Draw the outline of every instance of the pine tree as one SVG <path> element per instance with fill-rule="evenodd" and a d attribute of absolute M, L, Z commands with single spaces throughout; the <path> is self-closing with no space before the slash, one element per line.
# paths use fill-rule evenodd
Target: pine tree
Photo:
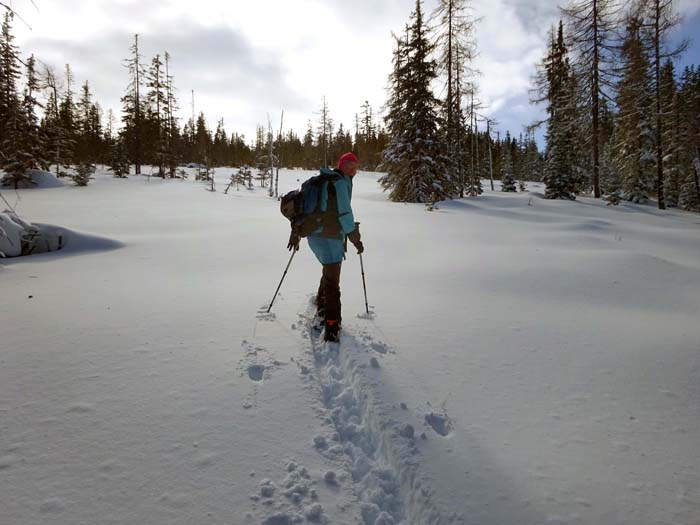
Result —
<path fill-rule="evenodd" d="M 657 200 L 659 209 L 665 209 L 664 180 L 663 162 L 665 155 L 665 149 L 663 129 L 662 93 L 663 89 L 662 82 L 662 61 L 668 59 L 679 56 L 687 47 L 688 42 L 684 41 L 678 46 L 674 48 L 669 48 L 666 43 L 672 30 L 680 23 L 681 19 L 674 11 L 674 0 L 643 0 L 648 31 L 644 32 L 648 36 L 650 47 L 652 48 L 651 75 L 650 84 L 654 99 L 654 130 L 656 173 L 656 182 Z"/>
<path fill-rule="evenodd" d="M 22 113 L 25 120 L 24 134 L 24 149 L 29 156 L 28 161 L 30 168 L 36 169 L 47 164 L 42 155 L 44 148 L 43 139 L 40 129 L 38 117 L 36 113 L 36 109 L 39 105 L 36 97 L 39 87 L 39 83 L 35 67 L 35 59 L 32 54 L 27 61 L 26 66 L 26 79 L 22 104 Z"/>
<path fill-rule="evenodd" d="M 509 132 L 507 132 L 503 145 L 503 154 L 501 166 L 501 191 L 506 192 L 517 192 L 516 187 L 512 157 L 512 141 Z"/>
<path fill-rule="evenodd" d="M 322 166 L 326 167 L 328 166 L 330 141 L 333 133 L 333 121 L 330 116 L 328 105 L 325 96 L 323 98 L 322 105 L 319 111 L 319 117 L 317 131 L 317 142 L 320 149 L 320 153 L 322 160 Z"/>
<path fill-rule="evenodd" d="M 75 160 L 75 148 L 78 132 L 75 114 L 76 112 L 74 100 L 74 94 L 72 90 L 73 78 L 70 65 L 66 64 L 65 68 L 66 78 L 66 90 L 59 105 L 58 112 L 59 127 L 61 134 L 61 153 L 59 165 L 67 169 L 70 169 Z M 68 174 L 57 168 L 60 176 L 64 176 Z"/>
<path fill-rule="evenodd" d="M 219 166 L 228 165 L 228 155 L 229 149 L 228 138 L 224 126 L 223 117 L 218 121 L 216 130 L 214 135 L 212 149 L 213 164 Z"/>
<path fill-rule="evenodd" d="M 165 160 L 168 166 L 170 178 L 175 176 L 179 156 L 177 152 L 180 145 L 181 147 L 181 139 L 177 122 L 176 112 L 178 109 L 177 100 L 175 95 L 174 78 L 170 73 L 170 54 L 166 51 L 164 55 L 165 59 L 166 101 L 166 126 Z"/>
<path fill-rule="evenodd" d="M 448 175 L 454 180 L 462 181 L 462 160 L 464 156 L 463 119 L 461 103 L 465 90 L 465 86 L 471 86 L 473 95 L 473 83 L 469 83 L 465 77 L 473 77 L 477 73 L 470 65 L 476 54 L 476 42 L 474 36 L 476 21 L 471 14 L 472 7 L 469 0 L 439 0 L 431 19 L 436 22 L 434 43 L 438 52 L 438 71 L 446 76 L 445 91 L 446 95 L 442 107 L 443 120 L 442 137 L 447 146 L 448 164 L 447 162 Z M 470 194 L 475 195 L 482 193 L 480 179 L 472 172 Z M 464 197 L 464 185 L 460 183 L 460 197 Z"/>
<path fill-rule="evenodd" d="M 31 137 L 28 128 L 28 117 L 25 113 L 25 106 L 21 103 L 17 91 L 17 85 L 20 78 L 20 71 L 17 47 L 13 43 L 14 37 L 11 32 L 11 17 L 8 11 L 5 16 L 0 37 L 0 167 L 4 170 L 6 175 L 3 179 L 3 184 L 12 185 L 17 188 L 22 184 L 31 184 L 31 179 L 27 174 L 27 170 L 31 168 L 35 162 L 30 147 Z"/>
<path fill-rule="evenodd" d="M 168 104 L 167 81 L 160 56 L 158 53 L 152 60 L 151 66 L 147 72 L 145 79 L 148 90 L 146 96 L 148 107 L 148 128 L 150 132 L 148 143 L 151 149 L 150 156 L 158 167 L 158 177 L 165 178 L 167 162 L 167 145 L 170 126 L 168 111 Z"/>
<path fill-rule="evenodd" d="M 685 68 L 681 76 L 677 99 L 679 127 L 678 135 L 681 148 L 679 155 L 679 172 L 680 186 L 679 204 L 683 209 L 700 212 L 700 167 L 698 163 L 700 158 L 700 123 L 697 117 L 700 112 L 700 69 L 693 66 Z"/>
<path fill-rule="evenodd" d="M 536 93 L 538 97 L 532 101 L 536 103 L 546 101 L 548 117 L 547 122 L 545 159 L 543 169 L 543 180 L 546 184 L 545 197 L 551 199 L 575 199 L 576 179 L 573 169 L 574 163 L 572 158 L 573 144 L 573 125 L 572 117 L 575 112 L 575 102 L 572 98 L 573 90 L 571 86 L 572 76 L 564 37 L 563 24 L 560 20 L 557 32 L 552 29 L 550 37 L 550 50 L 538 69 Z"/>
<path fill-rule="evenodd" d="M 114 142 L 111 149 L 111 155 L 109 163 L 109 170 L 112 171 L 115 178 L 127 178 L 130 170 L 130 165 L 126 150 L 124 143 L 125 142 L 123 136 L 119 136 Z"/>
<path fill-rule="evenodd" d="M 617 161 L 622 177 L 623 198 L 638 203 L 646 202 L 654 187 L 653 168 L 655 163 L 654 150 L 654 142 L 651 119 L 652 113 L 652 97 L 650 89 L 650 63 L 642 38 L 642 20 L 638 13 L 633 12 L 628 15 L 625 38 L 621 50 L 621 67 L 622 77 L 617 87 L 616 103 L 618 107 L 616 138 Z"/>
<path fill-rule="evenodd" d="M 64 152 L 70 152 L 73 146 L 73 142 L 69 135 L 68 131 L 63 128 L 63 124 L 60 113 L 60 102 L 61 96 L 58 85 L 58 80 L 54 72 L 49 66 L 45 66 L 43 82 L 49 92 L 48 99 L 41 125 L 41 134 L 43 138 L 43 143 L 44 149 L 42 157 L 46 159 L 45 169 L 50 169 L 50 165 L 55 165 L 57 178 L 66 174 L 60 170 Z"/>
<path fill-rule="evenodd" d="M 101 145 L 102 139 L 101 120 L 99 108 L 92 100 L 88 80 L 82 85 L 82 91 L 80 99 L 77 106 L 76 127 L 76 159 L 81 162 L 89 162 L 94 163 L 100 160 L 104 160 L 101 149 Z"/>
<path fill-rule="evenodd" d="M 122 107 L 125 143 L 130 159 L 135 165 L 135 174 L 141 174 L 142 152 L 142 133 L 144 114 L 143 102 L 141 98 L 141 90 L 144 74 L 144 69 L 141 62 L 142 57 L 139 51 L 139 34 L 134 34 L 134 42 L 130 48 L 131 56 L 124 62 L 130 74 L 126 93 L 121 99 Z"/>
<path fill-rule="evenodd" d="M 612 68 L 615 61 L 614 52 L 614 38 L 617 21 L 614 0 L 574 0 L 562 11 L 568 23 L 569 29 L 570 47 L 574 54 L 575 59 L 572 65 L 576 76 L 581 82 L 580 86 L 585 98 L 585 105 L 590 111 L 591 131 L 590 142 L 591 148 L 592 170 L 591 184 L 596 198 L 600 198 L 600 124 L 601 98 L 606 96 L 605 89 L 612 81 Z"/>
<path fill-rule="evenodd" d="M 679 115 L 677 111 L 677 89 L 674 66 L 669 58 L 663 65 L 660 76 L 661 96 L 661 109 L 660 113 L 661 135 L 664 146 L 663 169 L 664 174 L 663 189 L 665 205 L 669 207 L 678 207 L 680 188 L 680 180 L 679 175 L 680 171 L 679 158 L 680 149 L 679 132 Z"/>
<path fill-rule="evenodd" d="M 420 0 L 416 0 L 416 7 L 411 16 L 412 23 L 408 30 L 406 46 L 399 45 L 395 57 L 395 66 L 389 103 L 389 114 L 387 119 L 392 142 L 383 153 L 387 174 L 379 180 L 383 187 L 391 190 L 390 197 L 393 201 L 414 202 L 428 202 L 433 194 L 439 200 L 450 198 L 455 192 L 455 185 L 446 172 L 447 160 L 444 147 L 438 136 L 438 102 L 431 89 L 431 84 L 437 75 L 437 65 L 430 57 L 434 47 L 427 38 L 427 28 L 424 22 Z M 403 106 L 403 114 L 397 117 L 397 110 Z"/>
<path fill-rule="evenodd" d="M 72 180 L 74 181 L 77 186 L 87 186 L 93 175 L 95 171 L 95 166 L 91 163 L 87 161 L 81 161 L 76 164 L 75 170 L 75 174 L 71 176 Z"/>

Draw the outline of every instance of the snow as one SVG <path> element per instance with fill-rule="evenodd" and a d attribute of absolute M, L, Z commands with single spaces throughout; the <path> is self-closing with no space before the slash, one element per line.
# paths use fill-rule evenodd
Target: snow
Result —
<path fill-rule="evenodd" d="M 529 183 L 530 193 L 485 192 L 481 197 L 444 202 L 431 213 L 422 205 L 388 203 L 373 172 L 356 177 L 352 208 L 363 230 L 364 262 L 371 315 L 366 315 L 358 257 L 351 250 L 342 270 L 344 328 L 340 345 L 323 346 L 310 326 L 310 301 L 321 271 L 305 243 L 293 262 L 270 315 L 265 313 L 288 259 L 288 228 L 268 190 L 209 192 L 204 182 L 133 177 L 122 180 L 100 170 L 89 186 L 19 191 L 18 215 L 31 224 L 65 236 L 63 250 L 1 260 L 0 283 L 0 500 L 3 524 L 43 523 L 329 523 L 630 524 L 695 524 L 700 513 L 700 387 L 697 380 L 700 370 L 700 216 L 625 202 L 615 208 L 585 197 L 572 202 L 544 200 L 541 184 Z M 313 172 L 281 170 L 280 194 L 295 188 Z M 216 168 L 217 188 L 224 188 L 234 168 Z"/>
<path fill-rule="evenodd" d="M 53 173 L 34 169 L 27 170 L 27 174 L 31 179 L 32 183 L 28 185 L 25 183 L 21 184 L 29 189 L 38 189 L 55 188 L 64 186 L 64 183 L 57 179 Z M 14 187 L 13 184 L 4 189 L 1 184 L 0 185 L 0 190 Z M 0 176 L 0 180 L 5 176 Z"/>

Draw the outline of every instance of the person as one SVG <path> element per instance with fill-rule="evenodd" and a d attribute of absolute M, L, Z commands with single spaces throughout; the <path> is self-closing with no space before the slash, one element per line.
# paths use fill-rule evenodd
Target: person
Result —
<path fill-rule="evenodd" d="M 356 247 L 358 255 L 363 253 L 364 249 L 359 228 L 359 223 L 355 222 L 351 206 L 353 179 L 359 167 L 359 161 L 355 153 L 349 152 L 340 156 L 336 167 L 333 171 L 322 169 L 322 173 L 329 176 L 329 182 L 322 185 L 321 204 L 325 206 L 325 215 L 321 226 L 307 237 L 309 246 L 322 266 L 322 275 L 315 301 L 318 319 L 323 320 L 325 341 L 338 342 L 341 325 L 340 274 L 348 239 Z M 298 250 L 300 239 L 293 231 L 288 244 L 288 250 Z"/>

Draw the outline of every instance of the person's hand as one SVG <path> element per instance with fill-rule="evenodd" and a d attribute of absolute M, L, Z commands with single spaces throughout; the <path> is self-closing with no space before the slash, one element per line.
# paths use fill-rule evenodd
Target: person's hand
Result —
<path fill-rule="evenodd" d="M 363 244 L 361 241 L 361 236 L 359 230 L 359 223 L 356 223 L 356 229 L 347 236 L 348 240 L 350 240 L 355 247 L 359 251 L 356 253 L 360 254 L 363 253 L 364 249 Z"/>
<path fill-rule="evenodd" d="M 291 232 L 287 247 L 289 251 L 293 251 L 291 250 L 297 251 L 299 250 L 300 236 L 293 232 Z"/>

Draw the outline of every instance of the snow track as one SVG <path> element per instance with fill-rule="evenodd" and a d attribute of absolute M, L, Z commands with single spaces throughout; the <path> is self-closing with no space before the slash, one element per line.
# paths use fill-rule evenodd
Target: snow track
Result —
<path fill-rule="evenodd" d="M 420 438 L 410 424 L 403 423 L 393 415 L 394 409 L 382 398 L 380 384 L 382 372 L 374 355 L 376 346 L 387 347 L 366 337 L 361 341 L 346 329 L 342 332 L 340 344 L 323 342 L 309 320 L 313 314 L 312 306 L 301 317 L 306 318 L 306 329 L 303 333 L 310 343 L 315 367 L 315 374 L 323 404 L 328 412 L 327 422 L 334 427 L 330 442 L 320 435 L 313 438 L 317 449 L 323 454 L 337 459 L 345 458 L 352 477 L 355 492 L 361 504 L 362 522 L 366 525 L 412 524 L 439 524 L 462 523 L 461 517 L 438 507 L 434 501 L 430 480 L 421 470 Z"/>

